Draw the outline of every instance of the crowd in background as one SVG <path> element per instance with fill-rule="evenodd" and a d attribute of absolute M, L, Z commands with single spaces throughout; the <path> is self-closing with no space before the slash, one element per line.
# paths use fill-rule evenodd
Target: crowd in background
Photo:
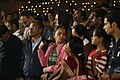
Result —
<path fill-rule="evenodd" d="M 29 11 L 24 11 L 19 14 L 15 13 L 7 13 L 3 10 L 1 11 L 0 20 L 0 80 L 120 80 L 120 24 L 120 8 L 116 7 L 110 7 L 107 3 L 102 5 L 98 6 L 93 9 L 90 14 L 86 12 L 79 8 L 72 12 L 66 12 L 60 11 L 56 14 L 50 10 L 46 16 L 42 13 L 38 16 L 33 13 Z"/>

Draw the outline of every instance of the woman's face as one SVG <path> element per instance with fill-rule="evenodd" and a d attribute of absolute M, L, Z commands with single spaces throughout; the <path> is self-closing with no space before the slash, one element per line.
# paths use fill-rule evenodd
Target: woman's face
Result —
<path fill-rule="evenodd" d="M 75 29 L 73 27 L 72 29 L 72 36 L 80 37 L 79 36 L 78 34 L 77 34 Z"/>
<path fill-rule="evenodd" d="M 96 45 L 100 44 L 103 40 L 102 36 L 100 39 L 95 33 L 95 30 L 93 33 L 92 39 L 91 37 L 92 41 L 91 42 L 92 44 L 98 46 Z"/>
<path fill-rule="evenodd" d="M 54 37 L 57 44 L 59 44 L 65 41 L 66 39 L 66 32 L 64 28 L 61 28 L 57 29 L 57 31 L 55 33 Z"/>

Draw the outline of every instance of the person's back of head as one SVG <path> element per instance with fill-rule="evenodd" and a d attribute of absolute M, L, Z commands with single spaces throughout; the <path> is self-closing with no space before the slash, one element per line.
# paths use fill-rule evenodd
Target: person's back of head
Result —
<path fill-rule="evenodd" d="M 0 24 L 0 36 L 7 34 L 5 33 L 7 32 L 8 34 L 9 30 L 6 26 L 2 24 L 1 26 Z"/>
<path fill-rule="evenodd" d="M 12 25 L 13 24 L 14 24 L 18 31 L 19 27 L 19 23 L 17 19 L 12 19 L 7 22 Z"/>
<path fill-rule="evenodd" d="M 88 34 L 86 28 L 81 24 L 79 24 L 74 27 L 75 31 L 79 36 L 79 37 L 83 35 L 85 37 L 83 38 L 88 38 Z"/>

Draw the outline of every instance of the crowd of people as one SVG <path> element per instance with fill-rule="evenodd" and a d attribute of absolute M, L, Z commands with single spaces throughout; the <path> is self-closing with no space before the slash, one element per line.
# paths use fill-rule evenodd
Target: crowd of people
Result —
<path fill-rule="evenodd" d="M 49 11 L 47 16 L 41 14 L 37 16 L 33 13 L 29 11 L 24 11 L 19 14 L 15 13 L 11 14 L 7 13 L 3 10 L 1 11 L 0 20 L 0 80 L 120 80 L 120 39 L 120 8 L 116 7 L 111 7 L 106 4 L 93 8 L 90 14 L 88 14 L 80 8 L 76 9 L 73 13 L 69 13 L 61 12 L 57 13 L 57 20 L 53 11 Z"/>

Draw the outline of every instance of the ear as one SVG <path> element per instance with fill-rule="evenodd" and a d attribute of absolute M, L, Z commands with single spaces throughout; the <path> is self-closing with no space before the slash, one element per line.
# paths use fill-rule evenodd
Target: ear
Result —
<path fill-rule="evenodd" d="M 112 26 L 113 27 L 117 27 L 118 26 L 115 21 L 114 23 L 113 21 Z"/>

